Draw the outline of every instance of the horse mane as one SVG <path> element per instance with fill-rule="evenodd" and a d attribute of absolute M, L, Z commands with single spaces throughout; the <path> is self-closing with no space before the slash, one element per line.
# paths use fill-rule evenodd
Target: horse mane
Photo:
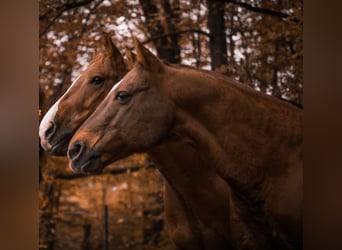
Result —
<path fill-rule="evenodd" d="M 287 99 L 282 97 L 272 96 L 256 90 L 246 83 L 240 82 L 236 80 L 232 77 L 227 76 L 221 73 L 214 71 L 207 70 L 203 69 L 199 69 L 189 65 L 177 64 L 171 64 L 163 62 L 167 65 L 167 66 L 172 68 L 179 69 L 188 69 L 194 71 L 199 72 L 210 75 L 214 77 L 222 80 L 226 83 L 230 83 L 230 86 L 234 86 L 240 89 L 243 89 L 257 96 L 262 96 L 275 101 L 292 107 L 295 108 L 303 110 L 303 106 L 300 104 L 292 100 Z"/>

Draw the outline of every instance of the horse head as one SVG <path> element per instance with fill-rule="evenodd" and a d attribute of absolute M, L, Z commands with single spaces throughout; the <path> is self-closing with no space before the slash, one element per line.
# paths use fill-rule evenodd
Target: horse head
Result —
<path fill-rule="evenodd" d="M 145 48 L 135 39 L 136 60 L 134 66 L 127 74 L 124 78 L 115 85 L 95 111 L 84 123 L 78 130 L 73 137 L 69 145 L 68 155 L 71 167 L 75 172 L 92 173 L 100 172 L 107 165 L 114 161 L 138 152 L 144 152 L 160 142 L 167 134 L 172 124 L 173 112 L 173 103 L 163 93 L 163 79 L 165 78 L 164 65 L 160 60 Z"/>
<path fill-rule="evenodd" d="M 93 58 L 86 70 L 79 75 L 64 94 L 49 110 L 41 121 L 39 129 L 40 142 L 44 150 L 54 155 L 66 155 L 68 143 L 75 132 L 80 126 L 89 116 L 93 112 L 115 83 L 123 77 L 128 72 L 123 58 L 120 52 L 115 46 L 107 33 L 103 33 L 102 42 L 98 52 L 93 54 Z"/>

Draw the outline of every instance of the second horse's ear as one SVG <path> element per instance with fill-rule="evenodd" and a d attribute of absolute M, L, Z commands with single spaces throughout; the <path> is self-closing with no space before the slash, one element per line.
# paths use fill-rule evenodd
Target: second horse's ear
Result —
<path fill-rule="evenodd" d="M 136 61 L 142 65 L 146 70 L 157 71 L 161 71 L 163 68 L 163 63 L 154 55 L 140 43 L 137 39 L 138 38 L 134 38 L 134 42 L 136 53 Z"/>
<path fill-rule="evenodd" d="M 131 51 L 128 47 L 125 47 L 125 52 L 127 60 L 127 62 L 129 69 L 132 69 L 136 61 L 136 54 Z"/>

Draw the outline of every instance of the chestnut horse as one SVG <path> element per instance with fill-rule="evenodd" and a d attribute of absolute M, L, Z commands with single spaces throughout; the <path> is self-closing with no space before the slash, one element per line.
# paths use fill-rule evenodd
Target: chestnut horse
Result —
<path fill-rule="evenodd" d="M 302 249 L 302 110 L 292 105 L 261 93 L 217 73 L 204 71 L 182 66 L 171 66 L 163 63 L 136 40 L 135 45 L 137 56 L 135 65 L 124 78 L 115 85 L 95 111 L 76 132 L 69 145 L 68 154 L 70 166 L 75 172 L 90 173 L 99 173 L 108 164 L 134 153 L 147 152 L 156 164 L 165 181 L 165 218 L 174 246 L 179 249 Z"/>
<path fill-rule="evenodd" d="M 103 33 L 102 44 L 98 54 L 94 56 L 88 67 L 71 85 L 66 92 L 48 111 L 40 123 L 39 132 L 40 139 L 43 149 L 53 155 L 66 155 L 69 142 L 74 133 L 95 109 L 107 94 L 116 82 L 122 78 L 128 71 L 120 51 L 116 48 L 108 34 Z"/>

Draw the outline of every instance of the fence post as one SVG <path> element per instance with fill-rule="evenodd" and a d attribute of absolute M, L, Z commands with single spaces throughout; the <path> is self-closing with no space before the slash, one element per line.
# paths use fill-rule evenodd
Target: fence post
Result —
<path fill-rule="evenodd" d="M 108 232 L 108 205 L 105 204 L 104 207 L 104 228 L 105 244 L 105 250 L 109 250 Z"/>
<path fill-rule="evenodd" d="M 83 226 L 84 231 L 83 242 L 82 240 L 82 245 L 81 249 L 83 250 L 87 250 L 91 249 L 90 241 L 91 229 L 91 224 L 85 223 Z"/>

